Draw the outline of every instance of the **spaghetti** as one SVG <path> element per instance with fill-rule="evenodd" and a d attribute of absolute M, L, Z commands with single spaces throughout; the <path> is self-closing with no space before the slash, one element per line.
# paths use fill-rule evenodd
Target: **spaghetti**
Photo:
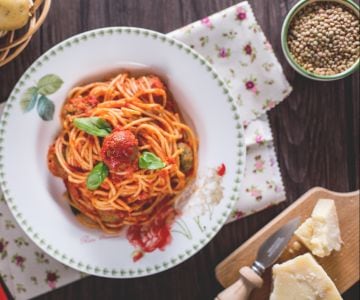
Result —
<path fill-rule="evenodd" d="M 69 203 L 79 221 L 87 227 L 96 228 L 111 234 L 118 233 L 125 225 L 136 226 L 162 222 L 168 223 L 172 221 L 176 213 L 173 207 L 176 197 L 194 177 L 197 167 L 197 139 L 192 129 L 183 122 L 178 109 L 165 86 L 159 78 L 152 75 L 133 77 L 125 72 L 108 81 L 96 82 L 73 88 L 70 92 L 61 112 L 62 128 L 53 145 L 50 146 L 48 153 L 48 165 L 52 174 L 62 178 L 67 188 Z"/>

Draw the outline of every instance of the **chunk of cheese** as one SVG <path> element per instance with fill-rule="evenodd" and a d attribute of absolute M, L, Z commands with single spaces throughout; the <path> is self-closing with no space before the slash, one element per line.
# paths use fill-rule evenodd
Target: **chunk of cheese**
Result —
<path fill-rule="evenodd" d="M 0 0 L 0 31 L 5 31 L 18 29 L 26 25 L 28 21 L 30 14 L 30 9 L 32 5 L 32 0 Z"/>
<path fill-rule="evenodd" d="M 281 264 L 277 264 L 273 266 L 273 290 L 269 300 L 338 300 L 342 298 L 335 285 L 320 265 L 316 261 L 310 253 L 307 253 Z"/>
<path fill-rule="evenodd" d="M 295 232 L 295 234 L 304 245 L 316 256 L 322 257 L 330 255 L 332 250 L 340 251 L 342 243 L 339 226 L 338 218 L 334 201 L 330 199 L 319 199 L 313 211 L 311 217 L 306 220 Z"/>

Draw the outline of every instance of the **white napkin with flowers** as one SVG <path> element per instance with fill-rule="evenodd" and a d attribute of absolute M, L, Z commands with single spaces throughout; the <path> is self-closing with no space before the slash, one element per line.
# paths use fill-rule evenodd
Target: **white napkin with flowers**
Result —
<path fill-rule="evenodd" d="M 189 45 L 200 53 L 211 63 L 225 80 L 240 109 L 242 121 L 245 127 L 245 139 L 247 147 L 247 156 L 245 177 L 242 182 L 242 188 L 240 192 L 240 199 L 230 217 L 229 222 L 258 211 L 285 200 L 285 194 L 273 144 L 273 138 L 266 112 L 284 99 L 290 93 L 291 88 L 284 75 L 281 67 L 264 35 L 256 21 L 250 6 L 247 2 L 243 2 L 170 33 L 169 35 Z M 1 194 L 0 197 L 0 275 L 13 296 L 17 299 L 28 299 L 79 279 L 85 275 L 67 267 L 53 259 L 44 253 L 34 244 L 30 240 L 17 224 L 9 210 Z"/>
<path fill-rule="evenodd" d="M 245 175 L 241 184 L 240 199 L 228 221 L 232 221 L 249 214 L 256 212 L 285 200 L 285 193 L 273 144 L 273 138 L 266 112 L 284 99 L 292 90 L 284 75 L 281 66 L 275 56 L 271 47 L 256 20 L 248 2 L 242 2 L 238 4 L 170 33 L 169 35 L 189 45 L 205 57 L 215 68 L 219 74 L 223 77 L 238 105 L 245 130 L 245 140 L 247 147 L 247 157 Z"/>

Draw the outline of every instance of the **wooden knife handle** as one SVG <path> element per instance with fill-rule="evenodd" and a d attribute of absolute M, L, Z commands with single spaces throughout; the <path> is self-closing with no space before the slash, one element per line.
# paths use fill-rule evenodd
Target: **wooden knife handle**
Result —
<path fill-rule="evenodd" d="M 240 269 L 240 278 L 234 283 L 216 296 L 215 300 L 247 300 L 251 292 L 255 288 L 259 288 L 262 286 L 263 282 L 262 278 L 249 267 L 244 267 Z"/>

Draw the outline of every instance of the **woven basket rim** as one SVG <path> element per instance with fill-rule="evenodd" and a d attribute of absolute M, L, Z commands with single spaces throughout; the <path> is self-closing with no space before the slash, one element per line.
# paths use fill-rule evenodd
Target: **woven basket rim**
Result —
<path fill-rule="evenodd" d="M 30 41 L 32 37 L 44 22 L 48 14 L 51 4 L 51 0 L 35 0 L 31 8 L 30 7 L 31 16 L 29 19 L 27 24 L 22 28 L 15 30 L 7 32 L 1 39 L 8 39 L 6 44 L 0 48 L 0 67 L 6 64 L 15 58 L 23 51 Z M 27 27 L 26 32 L 18 38 L 14 39 L 18 30 L 22 30 Z"/>

